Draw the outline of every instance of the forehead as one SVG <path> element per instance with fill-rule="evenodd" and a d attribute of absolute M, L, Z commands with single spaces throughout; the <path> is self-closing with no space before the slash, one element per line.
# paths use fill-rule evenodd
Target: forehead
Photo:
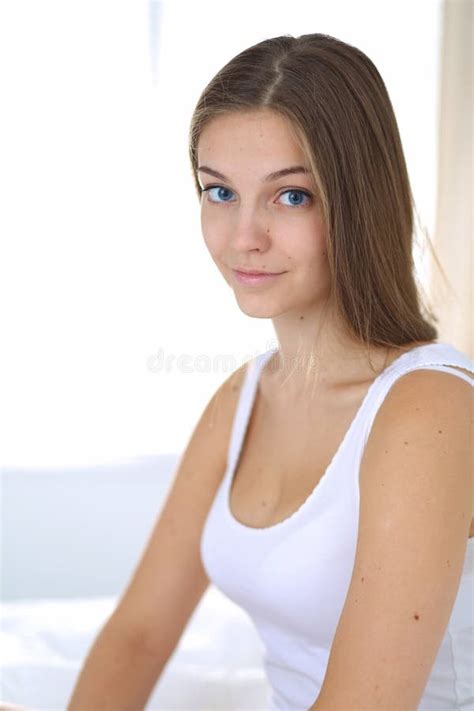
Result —
<path fill-rule="evenodd" d="M 197 148 L 200 164 L 206 159 L 215 156 L 225 161 L 227 157 L 233 162 L 237 159 L 252 159 L 257 162 L 267 155 L 278 163 L 282 160 L 299 160 L 304 162 L 304 153 L 298 142 L 295 129 L 291 124 L 289 119 L 271 110 L 257 110 L 245 112 L 241 111 L 220 115 L 214 118 L 202 129 Z"/>

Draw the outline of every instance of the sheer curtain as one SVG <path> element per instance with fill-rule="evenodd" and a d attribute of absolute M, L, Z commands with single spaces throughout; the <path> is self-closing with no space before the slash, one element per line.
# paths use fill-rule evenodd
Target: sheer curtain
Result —
<path fill-rule="evenodd" d="M 441 265 L 436 262 L 432 266 L 429 288 L 433 308 L 439 319 L 439 340 L 450 342 L 472 358 L 474 354 L 472 316 L 472 188 L 472 134 L 473 116 L 472 93 L 472 22 L 473 6 L 471 0 L 445 0 L 443 5 L 439 119 L 438 174 L 436 220 L 434 238 L 435 251 Z"/>

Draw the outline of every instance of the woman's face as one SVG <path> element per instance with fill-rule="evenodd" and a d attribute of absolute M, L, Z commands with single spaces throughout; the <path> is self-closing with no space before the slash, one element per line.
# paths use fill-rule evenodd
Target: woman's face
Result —
<path fill-rule="evenodd" d="M 328 295 L 330 285 L 321 205 L 311 189 L 310 175 L 301 171 L 279 177 L 267 178 L 271 173 L 298 166 L 308 169 L 307 160 L 282 116 L 267 110 L 227 114 L 217 117 L 205 126 L 198 142 L 198 174 L 203 191 L 201 197 L 201 224 L 204 240 L 212 258 L 226 281 L 234 291 L 239 306 L 246 315 L 270 318 L 292 310 L 303 310 L 324 302 Z M 259 284 L 242 284 L 236 277 L 234 269 L 266 271 L 280 274 Z M 210 171 L 219 172 L 221 176 L 211 175 Z"/>

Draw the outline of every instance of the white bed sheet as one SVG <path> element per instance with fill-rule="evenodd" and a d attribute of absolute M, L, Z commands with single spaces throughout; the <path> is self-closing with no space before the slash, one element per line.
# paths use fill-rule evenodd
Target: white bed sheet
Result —
<path fill-rule="evenodd" d="M 150 697 L 146 710 L 166 711 L 171 710 L 265 711 L 268 707 L 270 690 L 262 665 L 263 647 L 252 622 L 245 612 L 211 585 L 204 595 L 189 622 L 174 654 L 165 668 Z M 0 630 L 0 704 L 18 704 L 37 711 L 64 711 L 83 662 L 97 634 L 114 609 L 117 602 L 115 596 L 71 599 L 25 600 L 0 604 L 1 625 Z"/>

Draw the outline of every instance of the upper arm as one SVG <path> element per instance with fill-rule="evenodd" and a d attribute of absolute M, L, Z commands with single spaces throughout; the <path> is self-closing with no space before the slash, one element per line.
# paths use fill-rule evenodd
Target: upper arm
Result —
<path fill-rule="evenodd" d="M 205 520 L 226 467 L 227 452 L 234 413 L 246 368 L 245 363 L 221 385 L 209 401 L 194 429 L 174 475 L 173 480 L 141 558 L 127 587 L 117 606 L 114 616 L 121 625 L 132 632 L 132 637 L 166 662 L 176 645 L 188 620 L 209 584 L 209 580 L 202 565 L 200 553 L 200 539 Z"/>
<path fill-rule="evenodd" d="M 311 708 L 325 710 L 359 709 L 415 711 L 424 691 L 455 602 L 463 566 L 471 517 L 473 413 L 473 387 L 458 377 L 435 371 L 419 370 L 403 375 L 392 387 L 377 414 L 361 461 L 359 527 L 354 568 L 348 592 L 333 642 L 323 685 L 317 701 Z"/>

